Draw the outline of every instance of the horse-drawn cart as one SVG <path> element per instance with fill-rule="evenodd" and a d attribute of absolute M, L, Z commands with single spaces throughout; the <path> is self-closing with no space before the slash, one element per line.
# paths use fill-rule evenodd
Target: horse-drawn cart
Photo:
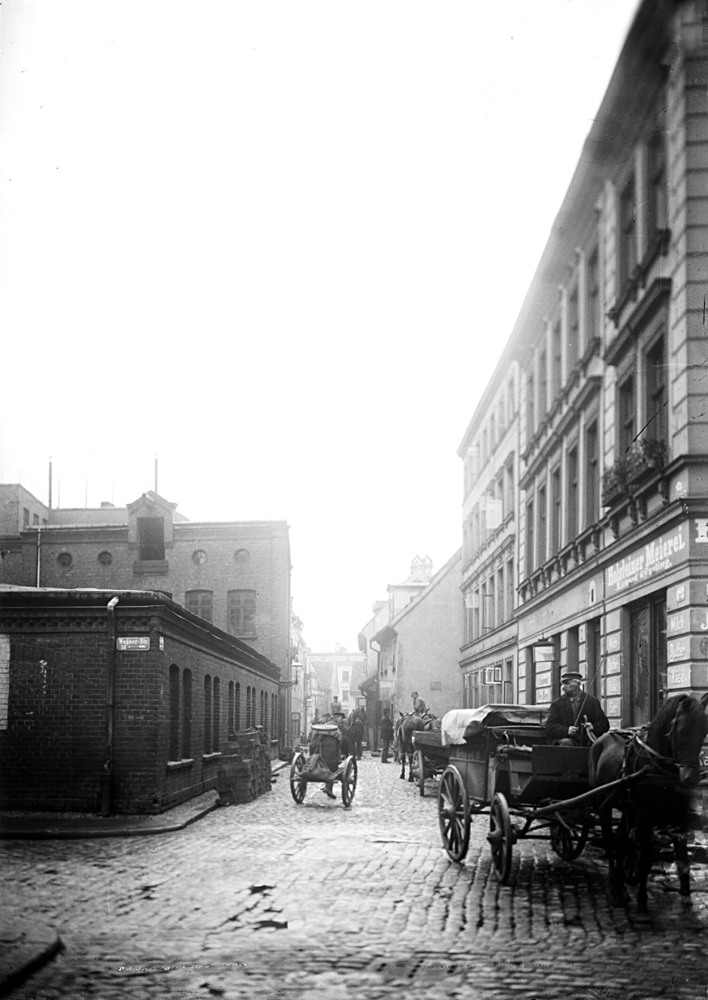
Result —
<path fill-rule="evenodd" d="M 425 780 L 439 778 L 445 770 L 449 760 L 450 747 L 442 744 L 442 735 L 440 731 L 422 731 L 413 733 L 412 740 L 415 756 L 415 771 L 416 772 L 421 797 L 425 795 Z"/>
<path fill-rule="evenodd" d="M 495 872 L 500 882 L 506 883 L 510 875 L 513 844 L 520 839 L 547 839 L 556 853 L 566 861 L 574 860 L 582 853 L 594 823 L 588 779 L 588 748 L 551 746 L 546 744 L 543 709 L 531 706 L 490 705 L 479 709 L 453 711 L 443 718 L 441 740 L 448 753 L 448 761 L 441 779 L 438 800 L 439 823 L 445 849 L 452 860 L 461 862 L 468 851 L 471 816 L 485 812 L 489 817 L 489 841 Z"/>
<path fill-rule="evenodd" d="M 357 764 L 355 755 L 342 756 L 341 733 L 336 723 L 313 724 L 309 742 L 309 752 L 300 749 L 293 757 L 290 770 L 290 786 L 292 797 L 297 804 L 301 804 L 305 799 L 308 783 L 315 782 L 325 785 L 324 791 L 334 799 L 333 788 L 334 784 L 341 783 L 342 802 L 345 807 L 350 806 L 355 794 L 357 782 Z"/>

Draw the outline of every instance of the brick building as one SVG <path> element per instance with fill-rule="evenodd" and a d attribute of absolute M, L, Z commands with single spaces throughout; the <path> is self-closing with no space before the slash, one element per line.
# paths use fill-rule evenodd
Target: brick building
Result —
<path fill-rule="evenodd" d="M 496 613 L 484 641 L 511 649 L 515 629 L 519 656 L 511 679 L 515 701 L 545 703 L 558 694 L 561 669 L 578 667 L 615 725 L 639 725 L 653 716 L 664 698 L 683 691 L 698 693 L 708 689 L 708 643 L 705 639 L 708 575 L 708 419 L 704 374 L 708 360 L 704 321 L 708 240 L 708 45 L 703 3 L 647 0 L 640 5 L 514 329 L 471 425 L 478 454 L 464 452 L 467 517 L 509 460 L 519 471 L 514 507 L 488 535 L 465 523 L 467 551 L 465 587 L 478 588 L 476 572 L 488 566 L 490 580 L 512 524 L 516 579 L 513 623 Z M 513 371 L 521 374 L 518 407 L 499 425 L 499 403 Z M 463 649 L 463 670 L 474 666 Z"/>
<path fill-rule="evenodd" d="M 279 668 L 247 644 L 200 619 L 161 594 L 115 590 L 58 590 L 8 587 L 0 590 L 0 805 L 4 808 L 79 810 L 111 812 L 158 812 L 216 786 L 218 772 L 231 745 L 246 730 L 258 725 L 272 737 L 279 711 Z"/>

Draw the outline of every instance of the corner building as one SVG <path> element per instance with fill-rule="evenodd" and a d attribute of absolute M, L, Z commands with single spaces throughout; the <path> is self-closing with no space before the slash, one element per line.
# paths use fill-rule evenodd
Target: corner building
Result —
<path fill-rule="evenodd" d="M 708 690 L 708 417 L 705 306 L 708 248 L 708 36 L 701 3 L 652 1 L 641 3 L 515 327 L 473 423 L 476 432 L 491 420 L 499 391 L 516 364 L 519 372 L 517 525 L 513 545 L 518 568 L 514 619 L 518 652 L 513 694 L 520 702 L 546 703 L 558 695 L 562 669 L 580 669 L 589 690 L 600 698 L 613 725 L 639 725 L 654 716 L 665 697 Z M 476 580 L 466 578 L 464 586 L 474 591 Z"/>

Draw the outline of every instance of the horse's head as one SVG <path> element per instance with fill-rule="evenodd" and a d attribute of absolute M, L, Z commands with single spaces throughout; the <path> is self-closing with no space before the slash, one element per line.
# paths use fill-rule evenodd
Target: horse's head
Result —
<path fill-rule="evenodd" d="M 656 749 L 672 760 L 678 767 L 681 787 L 694 787 L 700 779 L 700 753 L 708 732 L 708 716 L 706 712 L 708 705 L 708 693 L 699 701 L 687 695 L 680 695 L 669 700 L 664 706 L 650 726 L 648 736 L 648 741 L 653 739 Z"/>

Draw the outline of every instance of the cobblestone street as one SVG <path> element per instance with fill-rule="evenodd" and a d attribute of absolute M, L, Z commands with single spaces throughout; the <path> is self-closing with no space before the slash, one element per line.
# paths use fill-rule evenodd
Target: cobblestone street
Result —
<path fill-rule="evenodd" d="M 398 777 L 398 767 L 369 758 L 361 760 L 356 798 L 350 810 L 322 795 L 320 785 L 310 785 L 303 805 L 294 805 L 284 769 L 271 793 L 250 804 L 216 810 L 186 829 L 165 836 L 75 841 L 9 841 L 1 844 L 3 905 L 54 925 L 66 949 L 12 994 L 18 998 L 206 997 L 340 1000 L 357 997 L 512 997 L 578 1000 L 649 1000 L 659 997 L 696 999 L 708 997 L 708 962 L 705 957 L 708 899 L 704 865 L 694 867 L 694 910 L 682 911 L 673 872 L 654 871 L 650 885 L 650 917 L 640 918 L 633 902 L 619 911 L 609 906 L 605 860 L 592 845 L 573 865 L 558 859 L 544 841 L 526 841 L 516 846 L 511 884 L 500 888 L 490 868 L 486 816 L 473 821 L 470 849 L 464 865 L 449 862 L 438 831 L 434 781 L 425 798 Z"/>

